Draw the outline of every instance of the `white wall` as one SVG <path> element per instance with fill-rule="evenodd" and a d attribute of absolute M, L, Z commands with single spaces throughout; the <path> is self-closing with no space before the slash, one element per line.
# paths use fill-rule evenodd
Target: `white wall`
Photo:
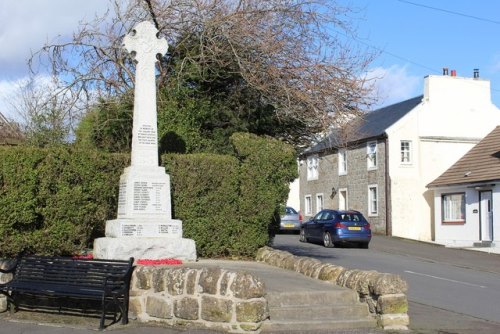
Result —
<path fill-rule="evenodd" d="M 436 188 L 434 192 L 435 218 L 436 223 L 435 228 L 436 237 L 435 240 L 438 243 L 449 246 L 466 247 L 471 247 L 474 242 L 480 241 L 480 220 L 479 197 L 479 192 L 472 187 L 462 186 L 457 186 L 453 187 L 444 187 Z M 466 200 L 465 225 L 445 225 L 441 224 L 442 211 L 441 198 L 442 194 L 452 193 L 465 192 Z M 493 230 L 494 234 L 493 238 L 497 243 L 500 242 L 500 184 L 492 188 L 493 197 L 492 201 L 493 205 Z"/>
<path fill-rule="evenodd" d="M 401 237 L 426 241 L 430 241 L 434 238 L 433 217 L 434 198 L 433 192 L 425 187 L 445 171 L 500 123 L 500 110 L 491 103 L 489 81 L 476 79 L 446 76 L 430 76 L 425 78 L 423 102 L 387 130 L 389 141 L 389 171 L 391 186 L 392 234 Z M 413 163 L 409 165 L 402 165 L 400 161 L 400 140 L 412 140 Z"/>
<path fill-rule="evenodd" d="M 291 183 L 290 184 L 290 189 L 286 205 L 291 207 L 298 211 L 300 210 L 300 190 L 299 186 L 300 182 L 299 183 L 299 178 L 297 178 Z"/>

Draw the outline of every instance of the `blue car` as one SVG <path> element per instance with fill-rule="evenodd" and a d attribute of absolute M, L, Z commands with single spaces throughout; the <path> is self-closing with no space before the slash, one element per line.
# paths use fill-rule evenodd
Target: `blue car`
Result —
<path fill-rule="evenodd" d="M 322 242 L 325 247 L 336 247 L 342 244 L 349 243 L 354 243 L 358 245 L 362 248 L 368 248 L 372 235 L 370 225 L 360 212 L 352 210 L 322 210 L 307 222 L 303 223 L 300 232 L 300 242 Z"/>

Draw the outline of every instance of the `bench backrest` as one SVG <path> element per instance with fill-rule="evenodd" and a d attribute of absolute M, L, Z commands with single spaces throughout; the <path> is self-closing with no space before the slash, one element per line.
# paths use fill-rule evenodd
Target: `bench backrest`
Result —
<path fill-rule="evenodd" d="M 19 282 L 50 283 L 65 285 L 69 285 L 93 287 L 102 287 L 106 277 L 122 277 L 124 279 L 108 283 L 116 287 L 128 286 L 133 267 L 133 257 L 128 261 L 115 260 L 87 259 L 76 259 L 68 257 L 25 256 L 18 259 L 18 261 L 14 275 L 14 279 Z"/>

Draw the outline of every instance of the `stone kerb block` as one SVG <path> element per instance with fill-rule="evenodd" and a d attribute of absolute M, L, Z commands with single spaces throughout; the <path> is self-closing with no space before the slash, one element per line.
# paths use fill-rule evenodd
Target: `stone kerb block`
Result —
<path fill-rule="evenodd" d="M 408 305 L 407 296 L 404 294 L 392 294 L 390 295 L 383 295 L 378 298 L 377 302 L 377 313 L 384 314 L 393 314 L 408 313 Z"/>
<path fill-rule="evenodd" d="M 371 313 L 377 316 L 379 326 L 385 329 L 395 329 L 399 330 L 406 329 L 409 323 L 409 318 L 407 314 L 408 308 L 408 304 L 406 294 L 408 288 L 406 282 L 400 276 L 392 274 L 380 273 L 374 271 L 352 270 L 331 264 L 325 264 L 318 260 L 305 257 L 294 256 L 287 252 L 275 250 L 269 247 L 264 247 L 259 249 L 256 256 L 256 260 L 262 262 L 281 267 L 291 268 L 290 263 L 278 265 L 277 260 L 286 261 L 293 260 L 293 270 L 307 276 L 315 278 L 357 291 L 361 302 L 366 302 Z"/>

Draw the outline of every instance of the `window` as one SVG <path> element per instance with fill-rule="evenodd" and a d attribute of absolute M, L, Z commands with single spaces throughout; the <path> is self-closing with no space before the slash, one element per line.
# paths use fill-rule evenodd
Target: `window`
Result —
<path fill-rule="evenodd" d="M 376 185 L 372 185 L 368 187 L 368 201 L 369 199 L 368 206 L 368 210 L 369 216 L 377 216 L 378 214 L 378 189 Z"/>
<path fill-rule="evenodd" d="M 346 150 L 344 149 L 338 151 L 338 160 L 339 166 L 338 164 L 339 175 L 343 175 L 347 174 L 347 169 Z"/>
<path fill-rule="evenodd" d="M 401 164 L 410 164 L 412 163 L 411 150 L 411 141 L 404 140 L 402 141 L 401 142 L 401 161 L 400 159 Z"/>
<path fill-rule="evenodd" d="M 375 142 L 368 142 L 367 145 L 367 163 L 368 169 L 376 169 L 377 167 L 377 142 L 373 141 Z"/>
<path fill-rule="evenodd" d="M 307 180 L 317 180 L 318 178 L 318 165 L 319 161 L 318 156 L 311 156 L 307 158 Z"/>
<path fill-rule="evenodd" d="M 305 198 L 305 215 L 309 215 L 308 216 L 312 215 L 312 204 L 311 195 L 306 195 Z"/>
<path fill-rule="evenodd" d="M 457 193 L 453 194 L 442 194 L 442 220 L 443 224 L 465 224 L 465 193 Z"/>
<path fill-rule="evenodd" d="M 316 197 L 316 212 L 323 210 L 323 194 L 317 194 Z"/>

